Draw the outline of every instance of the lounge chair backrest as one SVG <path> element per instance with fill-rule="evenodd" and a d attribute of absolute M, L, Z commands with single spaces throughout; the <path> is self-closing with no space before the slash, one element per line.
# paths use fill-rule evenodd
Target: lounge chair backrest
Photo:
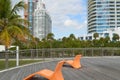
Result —
<path fill-rule="evenodd" d="M 73 64 L 77 64 L 75 63 L 80 64 L 80 61 L 81 55 L 76 55 L 73 61 Z"/>
<path fill-rule="evenodd" d="M 62 67 L 65 61 L 64 60 L 63 61 L 58 62 L 58 64 L 56 66 L 55 70 L 54 71 L 53 77 L 56 77 L 57 79 L 56 80 L 62 79 L 61 80 L 65 80 L 63 79 L 62 70 L 61 69 L 62 69 Z M 58 79 L 58 78 L 60 78 Z M 52 79 L 53 80 L 53 79 Z"/>

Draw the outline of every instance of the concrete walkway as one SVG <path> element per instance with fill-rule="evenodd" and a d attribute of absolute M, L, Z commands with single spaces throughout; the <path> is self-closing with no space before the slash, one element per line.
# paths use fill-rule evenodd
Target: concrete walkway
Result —
<path fill-rule="evenodd" d="M 82 58 L 81 60 L 82 68 L 78 69 L 74 69 L 68 65 L 66 64 L 65 63 L 62 69 L 63 74 L 64 78 L 64 80 L 120 80 L 120 57 L 98 57 L 100 58 L 95 57 L 93 58 Z M 30 74 L 45 68 L 52 70 L 54 70 L 55 67 L 58 61 L 50 61 L 52 62 L 38 63 L 32 65 L 21 67 L 14 69 L 6 71 L 0 73 L 0 80 L 23 80 L 24 77 Z M 48 80 L 42 77 L 37 75 L 37 76 L 34 77 L 30 80 Z"/>

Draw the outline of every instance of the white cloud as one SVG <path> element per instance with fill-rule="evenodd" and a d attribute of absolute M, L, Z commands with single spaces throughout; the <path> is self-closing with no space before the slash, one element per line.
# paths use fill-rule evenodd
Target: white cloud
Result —
<path fill-rule="evenodd" d="M 85 21 L 82 23 L 80 23 L 74 20 L 66 20 L 64 23 L 65 26 L 74 28 L 79 29 L 80 29 L 87 26 L 86 23 L 87 25 L 87 21 Z"/>
<path fill-rule="evenodd" d="M 76 23 L 71 20 L 66 20 L 64 24 L 66 26 L 72 26 L 76 24 Z"/>
<path fill-rule="evenodd" d="M 47 9 L 51 16 L 53 21 L 53 26 L 54 24 L 57 25 L 59 23 L 64 24 L 64 22 L 65 20 L 71 18 L 67 15 L 71 15 L 82 14 L 83 13 L 84 5 L 82 5 L 82 0 L 45 0 L 45 2 Z"/>
<path fill-rule="evenodd" d="M 86 6 L 87 5 L 83 4 L 84 0 L 44 0 L 44 2 L 46 5 L 47 10 L 49 13 L 52 19 L 52 24 L 53 22 L 52 26 L 53 24 L 53 29 L 55 29 L 67 31 L 72 28 L 73 30 L 77 30 L 82 28 L 85 27 L 86 27 L 85 18 L 84 11 L 86 10 Z M 76 16 L 80 15 L 78 16 L 82 15 L 80 18 L 81 21 L 78 20 L 80 19 L 71 18 L 70 14 L 71 15 L 74 16 L 78 15 Z M 52 32 L 55 34 L 57 33 Z"/>
<path fill-rule="evenodd" d="M 73 20 L 66 20 L 64 23 L 65 26 L 72 27 L 79 27 L 80 24 L 77 22 Z"/>

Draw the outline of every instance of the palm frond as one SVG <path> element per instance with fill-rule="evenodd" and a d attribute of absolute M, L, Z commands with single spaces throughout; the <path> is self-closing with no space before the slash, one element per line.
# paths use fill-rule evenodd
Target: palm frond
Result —
<path fill-rule="evenodd" d="M 12 5 L 11 0 L 0 0 L 0 19 L 5 18 L 6 18 L 10 15 L 11 11 L 11 7 Z"/>
<path fill-rule="evenodd" d="M 12 20 L 21 18 L 21 16 L 19 15 L 14 14 L 10 16 L 9 19 Z"/>
<path fill-rule="evenodd" d="M 6 29 L 2 30 L 2 32 L 0 34 L 0 40 L 2 43 L 3 44 L 7 46 L 7 47 L 10 46 L 11 42 L 11 38 L 7 30 L 8 29 Z"/>
<path fill-rule="evenodd" d="M 9 33 L 12 38 L 16 38 L 20 40 L 25 41 L 25 37 L 24 33 L 21 28 L 20 28 L 17 26 L 9 26 L 7 29 Z"/>
<path fill-rule="evenodd" d="M 29 23 L 27 20 L 20 18 L 15 18 L 11 20 L 11 24 L 13 24 L 17 26 L 22 26 L 27 27 Z"/>
<path fill-rule="evenodd" d="M 13 8 L 11 12 L 11 14 L 18 14 L 16 13 L 20 11 L 20 10 L 25 8 L 24 3 L 25 2 L 21 1 L 17 3 Z"/>
<path fill-rule="evenodd" d="M 0 29 L 4 27 L 4 23 L 3 20 L 0 19 Z"/>
<path fill-rule="evenodd" d="M 0 0 L 0 42 L 2 43 L 6 46 L 8 46 L 15 40 L 23 41 L 23 42 L 27 40 L 27 39 L 30 40 L 34 40 L 33 36 L 31 35 L 29 29 L 25 26 L 29 25 L 28 21 L 21 18 L 20 14 L 19 16 L 18 13 L 19 11 L 25 8 L 24 2 L 22 1 L 18 2 L 15 6 L 14 5 L 12 9 L 11 5 L 13 4 L 11 2 L 13 1 L 9 0 Z"/>

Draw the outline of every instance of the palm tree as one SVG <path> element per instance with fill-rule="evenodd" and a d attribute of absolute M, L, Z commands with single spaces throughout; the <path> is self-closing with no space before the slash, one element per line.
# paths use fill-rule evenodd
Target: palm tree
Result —
<path fill-rule="evenodd" d="M 9 46 L 16 40 L 22 41 L 25 42 L 26 40 L 27 38 L 28 40 L 28 36 L 32 37 L 29 32 L 29 30 L 24 26 L 25 25 L 23 24 L 28 22 L 24 20 L 24 18 L 23 20 L 19 14 L 18 16 L 18 12 L 23 9 L 24 9 L 24 2 L 21 1 L 16 4 L 12 7 L 12 3 L 11 0 L 0 0 L 0 43 L 4 45 L 5 45 L 5 49 L 8 50 Z M 8 56 L 6 53 L 6 61 L 8 64 Z M 6 65 L 6 67 L 7 69 L 8 65 Z"/>
<path fill-rule="evenodd" d="M 99 47 L 104 47 L 105 39 L 106 38 L 101 37 L 99 40 Z"/>
<path fill-rule="evenodd" d="M 93 36 L 95 39 L 100 36 L 99 35 L 98 33 L 94 33 Z"/>
<path fill-rule="evenodd" d="M 51 49 L 52 47 L 52 43 L 54 40 L 54 34 L 53 33 L 49 33 L 47 36 L 47 41 L 49 42 L 50 46 Z"/>
<path fill-rule="evenodd" d="M 112 40 L 113 38 L 113 41 L 115 41 L 119 40 L 119 35 L 114 33 L 113 36 Z"/>
<path fill-rule="evenodd" d="M 69 39 L 73 40 L 77 39 L 76 38 L 74 34 L 70 34 Z"/>
<path fill-rule="evenodd" d="M 46 38 L 48 39 L 46 40 L 54 40 L 54 34 L 53 33 L 49 33 Z"/>
<path fill-rule="evenodd" d="M 66 42 L 67 44 L 68 38 L 67 37 L 63 37 L 62 40 L 62 47 L 65 48 L 66 46 Z"/>

